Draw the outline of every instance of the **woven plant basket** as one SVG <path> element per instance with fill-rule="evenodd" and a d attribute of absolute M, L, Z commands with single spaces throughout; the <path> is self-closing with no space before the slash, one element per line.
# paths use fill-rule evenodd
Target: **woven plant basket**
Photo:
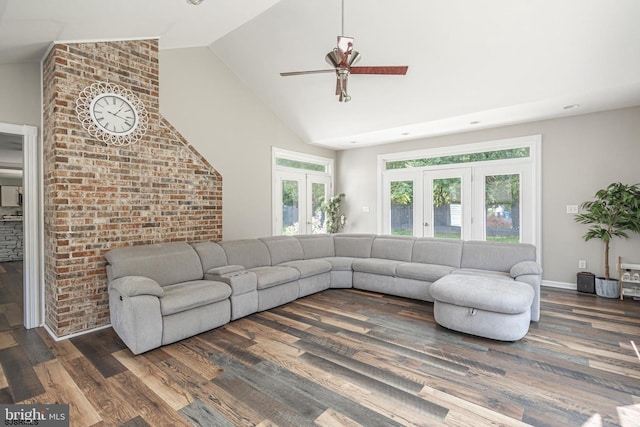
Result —
<path fill-rule="evenodd" d="M 618 279 L 613 279 L 607 280 L 603 278 L 595 278 L 595 289 L 598 296 L 609 298 L 619 298 L 620 286 Z"/>

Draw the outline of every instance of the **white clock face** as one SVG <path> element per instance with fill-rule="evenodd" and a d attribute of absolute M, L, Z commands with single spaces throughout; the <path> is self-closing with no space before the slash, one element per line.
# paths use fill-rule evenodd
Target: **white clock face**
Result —
<path fill-rule="evenodd" d="M 92 101 L 90 107 L 90 113 L 92 118 L 95 122 L 103 131 L 113 135 L 124 136 L 133 132 L 138 124 L 138 115 L 135 109 L 127 99 L 119 95 L 111 93 L 105 93 L 95 97 Z"/>

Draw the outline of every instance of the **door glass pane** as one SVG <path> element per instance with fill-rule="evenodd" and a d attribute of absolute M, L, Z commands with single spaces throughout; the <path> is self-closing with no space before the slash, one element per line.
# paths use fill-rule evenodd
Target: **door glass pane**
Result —
<path fill-rule="evenodd" d="M 390 227 L 392 235 L 405 235 L 409 236 L 413 235 L 413 214 L 414 192 L 414 183 L 411 179 L 407 181 L 394 181 L 390 183 Z"/>
<path fill-rule="evenodd" d="M 313 234 L 326 233 L 325 214 L 321 208 L 322 204 L 326 198 L 327 192 L 327 185 L 324 183 L 315 183 L 315 182 L 311 184 L 312 186 L 311 205 L 312 209 L 311 228 L 311 233 Z"/>
<path fill-rule="evenodd" d="M 462 233 L 462 205 L 461 196 L 462 180 L 459 176 L 454 178 L 433 179 L 433 209 L 434 237 L 440 238 L 461 239 Z"/>
<path fill-rule="evenodd" d="M 520 242 L 520 174 L 510 174 L 508 175 L 494 175 L 485 177 L 486 240 L 513 243 Z"/>
<path fill-rule="evenodd" d="M 298 181 L 292 180 L 282 180 L 282 235 L 295 235 L 299 234 L 299 185 Z"/>

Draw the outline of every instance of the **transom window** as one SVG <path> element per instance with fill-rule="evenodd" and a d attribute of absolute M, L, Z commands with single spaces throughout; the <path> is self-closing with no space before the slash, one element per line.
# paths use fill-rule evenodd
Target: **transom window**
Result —
<path fill-rule="evenodd" d="M 539 222 L 540 214 L 539 196 L 540 180 L 540 135 L 512 139 L 401 153 L 378 155 L 379 185 L 379 233 L 456 239 L 497 241 L 509 243 L 520 242 L 536 244 L 539 252 L 540 232 Z"/>

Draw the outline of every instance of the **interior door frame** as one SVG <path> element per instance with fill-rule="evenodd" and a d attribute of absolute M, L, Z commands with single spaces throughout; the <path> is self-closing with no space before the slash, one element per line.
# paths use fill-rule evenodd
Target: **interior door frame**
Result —
<path fill-rule="evenodd" d="M 24 299 L 23 303 L 24 321 L 24 328 L 29 329 L 41 326 L 44 312 L 44 286 L 43 281 L 44 275 L 43 220 L 41 174 L 42 167 L 37 127 L 33 126 L 0 123 L 0 133 L 19 135 L 23 138 L 23 218 L 23 233 L 24 246 L 23 269 L 23 285 Z"/>

